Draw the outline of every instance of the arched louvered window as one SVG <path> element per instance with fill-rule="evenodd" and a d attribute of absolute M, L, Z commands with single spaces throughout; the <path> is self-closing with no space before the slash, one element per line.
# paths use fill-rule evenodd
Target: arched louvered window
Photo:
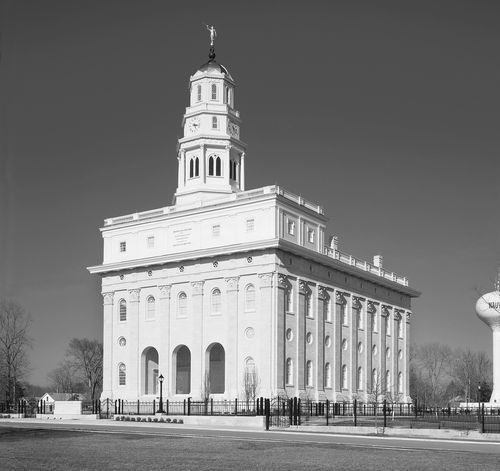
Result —
<path fill-rule="evenodd" d="M 230 161 L 229 169 L 229 173 L 230 179 L 233 179 L 233 163 L 234 162 Z"/>
<path fill-rule="evenodd" d="M 214 174 L 214 157 L 212 156 L 209 157 L 208 174 L 209 176 L 213 176 Z"/>
<path fill-rule="evenodd" d="M 126 367 L 124 363 L 120 363 L 118 366 L 119 385 L 121 386 L 125 386 L 126 384 Z"/>
<path fill-rule="evenodd" d="M 195 159 L 195 177 L 198 177 L 199 175 L 199 159 L 197 156 Z"/>
<path fill-rule="evenodd" d="M 326 363 L 325 366 L 325 387 L 327 388 L 331 388 L 331 367 L 330 363 Z"/>
<path fill-rule="evenodd" d="M 216 165 L 215 172 L 216 176 L 221 176 L 222 172 L 221 171 L 221 158 L 217 156 L 215 160 L 216 160 Z"/>
<path fill-rule="evenodd" d="M 218 127 L 218 120 L 217 116 L 213 116 L 212 119 L 212 129 L 217 129 Z"/>
<path fill-rule="evenodd" d="M 190 159 L 189 168 L 189 177 L 192 178 L 194 177 L 194 163 L 193 159 Z"/>
<path fill-rule="evenodd" d="M 217 98 L 217 88 L 216 84 L 212 84 L 211 87 L 211 98 L 212 100 L 216 100 Z"/>
<path fill-rule="evenodd" d="M 155 318 L 155 298 L 152 296 L 148 296 L 147 300 L 146 311 L 146 319 L 150 320 Z"/>
<path fill-rule="evenodd" d="M 221 291 L 217 288 L 216 288 L 212 291 L 211 300 L 211 310 L 212 314 L 219 314 L 221 311 Z"/>
<path fill-rule="evenodd" d="M 341 385 L 342 389 L 347 389 L 347 365 L 344 364 L 342 367 L 341 372 Z"/>
<path fill-rule="evenodd" d="M 119 318 L 121 322 L 126 321 L 127 319 L 127 304 L 125 300 L 123 298 L 119 303 Z"/>
<path fill-rule="evenodd" d="M 245 289 L 245 311 L 255 311 L 256 305 L 256 293 L 255 288 L 253 284 L 249 284 Z"/>
<path fill-rule="evenodd" d="M 288 358 L 286 361 L 286 384 L 289 385 L 293 385 L 293 362 L 291 358 Z"/>
<path fill-rule="evenodd" d="M 180 292 L 178 296 L 178 309 L 177 311 L 178 317 L 186 317 L 187 315 L 187 296 L 185 292 Z"/>
<path fill-rule="evenodd" d="M 198 85 L 197 88 L 197 100 L 198 102 L 201 101 L 201 92 L 202 88 L 201 90 L 201 85 Z"/>
<path fill-rule="evenodd" d="M 357 388 L 358 390 L 362 390 L 363 388 L 363 373 L 361 365 L 357 370 Z"/>
<path fill-rule="evenodd" d="M 306 364 L 306 386 L 308 387 L 312 387 L 313 385 L 313 365 L 312 361 L 308 360 Z"/>

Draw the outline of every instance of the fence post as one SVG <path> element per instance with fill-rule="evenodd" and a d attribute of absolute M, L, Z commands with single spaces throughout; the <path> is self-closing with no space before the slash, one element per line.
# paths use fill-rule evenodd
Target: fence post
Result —
<path fill-rule="evenodd" d="M 186 399 L 184 399 L 183 402 L 183 415 L 186 415 Z"/>
<path fill-rule="evenodd" d="M 213 417 L 213 398 L 210 398 L 211 408 L 211 414 Z"/>
<path fill-rule="evenodd" d="M 483 402 L 481 409 L 481 433 L 483 433 L 484 435 L 485 429 L 485 415 L 484 408 L 484 404 Z"/>
<path fill-rule="evenodd" d="M 297 402 L 298 408 L 298 425 L 301 425 L 301 399 L 299 398 Z"/>
<path fill-rule="evenodd" d="M 153 415 L 155 415 L 156 411 L 156 402 L 154 398 L 153 400 Z"/>
<path fill-rule="evenodd" d="M 169 415 L 169 399 L 167 399 L 166 402 L 166 415 Z"/>
<path fill-rule="evenodd" d="M 385 398 L 383 404 L 384 423 L 384 428 L 388 427 L 387 426 L 387 402 Z"/>
<path fill-rule="evenodd" d="M 140 403 L 138 398 L 137 403 L 137 415 L 141 414 L 140 413 Z"/>
<path fill-rule="evenodd" d="M 265 399 L 265 423 L 266 431 L 269 431 L 270 421 L 270 401 L 269 399 Z"/>
<path fill-rule="evenodd" d="M 239 399 L 235 398 L 235 408 L 234 415 L 237 416 L 238 410 L 238 400 Z"/>
<path fill-rule="evenodd" d="M 326 403 L 326 424 L 328 427 L 329 423 L 329 401 L 327 398 Z"/>
<path fill-rule="evenodd" d="M 357 399 L 354 399 L 354 405 L 353 403 L 354 411 L 354 425 L 356 428 L 357 424 Z"/>
<path fill-rule="evenodd" d="M 188 414 L 187 414 L 189 417 L 191 410 L 191 397 L 188 397 L 187 403 L 187 407 L 188 411 L 187 409 Z"/>

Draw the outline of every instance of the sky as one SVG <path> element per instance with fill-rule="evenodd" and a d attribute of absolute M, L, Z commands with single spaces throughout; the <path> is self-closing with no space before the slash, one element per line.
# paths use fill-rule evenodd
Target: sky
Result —
<path fill-rule="evenodd" d="M 0 294 L 21 304 L 33 316 L 30 382 L 48 385 L 47 374 L 61 360 L 71 337 L 102 339 L 102 301 L 99 277 L 90 275 L 85 268 L 102 262 L 102 241 L 99 229 L 106 218 L 170 205 L 177 185 L 176 143 L 181 134 L 181 119 L 188 102 L 188 77 L 207 60 L 209 37 L 204 23 L 216 25 L 216 59 L 227 67 L 237 84 L 234 102 L 243 119 L 241 134 L 248 147 L 246 157 L 246 185 L 248 189 L 276 183 L 326 207 L 329 233 L 339 236 L 340 250 L 370 261 L 375 253 L 384 255 L 384 268 L 409 277 L 411 287 L 423 292 L 413 305 L 412 340 L 417 343 L 433 342 L 491 352 L 491 332 L 475 315 L 474 304 L 479 295 L 492 289 L 500 263 L 499 192 L 500 4 L 495 1 L 390 1 L 230 2 L 214 1 L 0 0 L 1 53 L 0 74 Z"/>

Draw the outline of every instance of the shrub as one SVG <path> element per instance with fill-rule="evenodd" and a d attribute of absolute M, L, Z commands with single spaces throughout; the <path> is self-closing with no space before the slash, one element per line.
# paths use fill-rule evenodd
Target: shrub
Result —
<path fill-rule="evenodd" d="M 158 418 L 154 418 L 153 420 L 154 422 L 158 422 Z"/>
<path fill-rule="evenodd" d="M 177 423 L 177 419 L 175 417 L 172 421 L 172 423 Z"/>
<path fill-rule="evenodd" d="M 165 421 L 162 416 L 159 420 L 159 422 L 164 423 Z"/>
<path fill-rule="evenodd" d="M 179 419 L 178 422 L 179 424 L 183 424 L 183 419 Z"/>
<path fill-rule="evenodd" d="M 130 421 L 131 419 L 128 415 L 125 419 L 125 421 Z"/>
<path fill-rule="evenodd" d="M 121 420 L 120 419 L 120 417 L 119 416 L 115 416 L 114 420 L 117 421 Z"/>
<path fill-rule="evenodd" d="M 168 417 L 166 420 L 167 423 L 170 423 L 171 421 L 170 417 L 169 419 Z"/>
<path fill-rule="evenodd" d="M 149 416 L 147 419 L 148 422 L 151 422 L 152 420 L 151 416 L 150 418 Z"/>
<path fill-rule="evenodd" d="M 130 420 L 130 421 L 134 421 L 134 423 L 136 419 L 134 418 L 136 417 L 131 417 Z"/>

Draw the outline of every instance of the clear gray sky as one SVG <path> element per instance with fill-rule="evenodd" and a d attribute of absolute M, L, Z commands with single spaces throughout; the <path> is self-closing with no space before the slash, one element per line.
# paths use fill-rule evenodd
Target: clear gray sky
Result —
<path fill-rule="evenodd" d="M 217 29 L 217 59 L 227 67 L 237 82 L 236 105 L 243 117 L 242 137 L 248 144 L 246 167 L 248 188 L 277 183 L 326 207 L 330 232 L 339 236 L 342 250 L 369 261 L 375 253 L 383 254 L 386 268 L 408 276 L 412 287 L 424 292 L 414 305 L 413 340 L 420 343 L 434 341 L 491 352 L 491 334 L 473 312 L 479 291 L 490 291 L 500 262 L 499 202 L 500 2 L 487 0 L 411 1 L 208 2 L 204 1 L 4 0 L 0 2 L 2 41 L 0 80 L 0 294 L 15 299 L 34 315 L 31 381 L 45 384 L 47 372 L 57 365 L 71 337 L 102 338 L 100 280 L 85 269 L 102 261 L 102 241 L 98 230 L 104 218 L 169 205 L 176 187 L 176 143 L 185 106 L 189 76 L 208 58 L 208 34 L 202 23 L 214 24 Z"/>

